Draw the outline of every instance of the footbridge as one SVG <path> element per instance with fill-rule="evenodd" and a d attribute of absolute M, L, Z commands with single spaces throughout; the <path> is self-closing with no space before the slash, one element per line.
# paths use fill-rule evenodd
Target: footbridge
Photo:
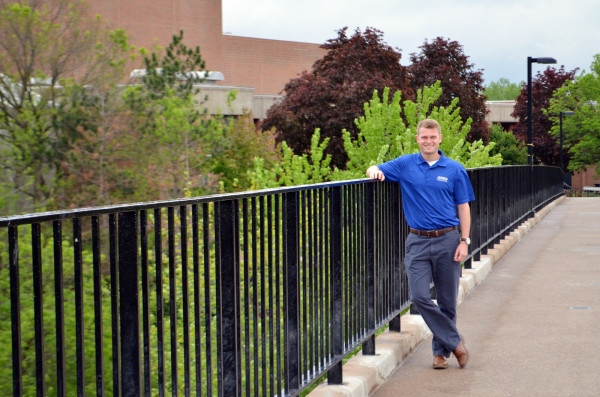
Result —
<path fill-rule="evenodd" d="M 358 180 L 194 198 L 22 215 L 0 218 L 0 342 L 5 351 L 0 365 L 5 381 L 0 386 L 0 395 L 96 395 L 139 396 L 143 395 L 294 396 L 392 395 L 402 389 L 408 395 L 434 394 L 452 390 L 455 394 L 482 395 L 478 387 L 488 387 L 486 395 L 512 390 L 557 392 L 568 395 L 578 383 L 580 392 L 598 389 L 597 377 L 586 374 L 593 369 L 599 339 L 594 337 L 598 297 L 585 294 L 598 286 L 598 202 L 593 199 L 564 199 L 561 169 L 541 166 L 511 166 L 467 170 L 478 199 L 472 203 L 472 245 L 463 270 L 459 324 L 472 355 L 468 368 L 432 371 L 428 346 L 431 337 L 418 315 L 410 314 L 410 301 L 403 266 L 403 241 L 407 233 L 397 184 Z M 517 377 L 530 379 L 530 383 L 515 383 Z"/>

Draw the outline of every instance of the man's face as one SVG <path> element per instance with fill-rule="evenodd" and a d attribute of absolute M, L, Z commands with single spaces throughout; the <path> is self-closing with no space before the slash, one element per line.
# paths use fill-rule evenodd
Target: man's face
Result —
<path fill-rule="evenodd" d="M 442 136 L 437 129 L 433 128 L 423 128 L 423 127 L 419 129 L 416 139 L 422 154 L 425 155 L 432 155 L 437 154 L 440 144 L 442 140 Z"/>

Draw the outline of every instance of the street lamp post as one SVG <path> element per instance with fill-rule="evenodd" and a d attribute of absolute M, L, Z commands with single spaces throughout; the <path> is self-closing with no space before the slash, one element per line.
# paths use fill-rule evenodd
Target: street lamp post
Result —
<path fill-rule="evenodd" d="M 549 57 L 540 57 L 536 58 L 528 57 L 527 60 L 527 90 L 528 94 L 527 105 L 527 142 L 528 162 L 529 166 L 533 164 L 533 154 L 532 131 L 532 94 L 531 81 L 532 77 L 531 76 L 531 63 L 548 64 L 556 64 L 556 59 Z"/>
<path fill-rule="evenodd" d="M 559 111 L 560 129 L 560 167 L 562 172 L 564 173 L 563 158 L 563 115 L 572 115 L 576 114 L 572 111 L 561 111 L 560 113 Z"/>

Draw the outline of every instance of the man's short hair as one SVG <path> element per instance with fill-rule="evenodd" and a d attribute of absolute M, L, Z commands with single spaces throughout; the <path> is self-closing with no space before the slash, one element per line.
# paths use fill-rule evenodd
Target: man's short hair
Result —
<path fill-rule="evenodd" d="M 439 123 L 436 120 L 432 119 L 424 119 L 418 124 L 417 129 L 417 133 L 418 135 L 420 129 L 422 128 L 431 129 L 436 129 L 441 135 L 441 127 Z"/>

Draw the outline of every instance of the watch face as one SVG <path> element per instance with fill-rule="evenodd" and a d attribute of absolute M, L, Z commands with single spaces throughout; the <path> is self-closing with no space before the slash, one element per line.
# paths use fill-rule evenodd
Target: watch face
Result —
<path fill-rule="evenodd" d="M 470 245 L 471 241 L 471 239 L 469 238 L 461 238 L 461 241 L 463 241 L 468 245 Z"/>

